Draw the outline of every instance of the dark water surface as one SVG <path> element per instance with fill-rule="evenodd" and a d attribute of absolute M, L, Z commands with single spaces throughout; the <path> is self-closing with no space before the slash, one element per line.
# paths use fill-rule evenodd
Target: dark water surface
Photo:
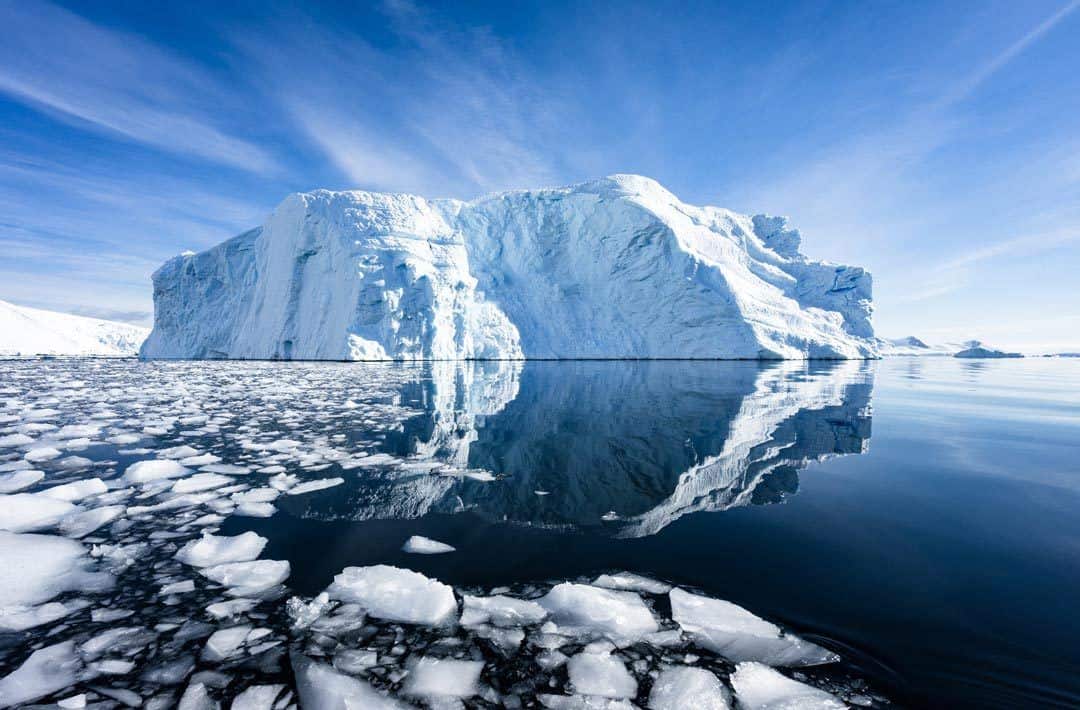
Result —
<path fill-rule="evenodd" d="M 105 478 L 110 490 L 101 500 L 128 506 L 121 519 L 82 538 L 85 545 L 149 545 L 118 569 L 114 597 L 92 603 L 138 610 L 125 624 L 149 626 L 201 615 L 222 593 L 199 579 L 194 593 L 162 598 L 157 588 L 191 573 L 172 556 L 207 526 L 229 536 L 252 530 L 269 540 L 262 557 L 291 563 L 286 590 L 260 597 L 279 608 L 284 594 L 317 595 L 346 567 L 385 564 L 412 569 L 457 587 L 478 588 L 583 578 L 618 569 L 635 572 L 732 601 L 842 655 L 842 668 L 903 707 L 1080 707 L 1080 443 L 1080 360 L 961 361 L 950 358 L 899 358 L 872 363 L 608 362 L 442 363 L 421 366 L 321 363 L 158 363 L 83 361 L 0 361 L 0 394 L 8 399 L 0 434 L 28 430 L 40 441 L 0 452 L 8 472 L 24 468 L 23 453 L 60 433 L 34 429 L 36 422 L 106 428 L 58 443 L 65 457 L 35 462 L 47 478 L 23 492 L 89 477 Z M 147 508 L 178 498 L 171 481 L 131 488 L 120 478 L 129 465 L 183 444 L 252 471 L 220 495 L 202 492 L 181 505 Z M 34 648 L 111 628 L 84 609 L 55 624 L 0 636 L 0 675 L 11 672 Z M 345 483 L 316 492 L 278 497 L 266 517 L 248 517 L 235 501 L 281 472 L 306 480 L 341 477 Z M 287 661 L 236 664 L 245 683 L 288 678 Z M 424 556 L 400 551 L 412 534 L 433 538 L 458 548 L 453 554 Z M 162 655 L 191 653 L 192 642 L 163 639 L 134 661 L 152 665 Z M 252 616 L 288 643 L 287 622 L 271 611 Z M 174 700 L 142 676 L 139 694 Z"/>
<path fill-rule="evenodd" d="M 273 519 L 232 518 L 225 530 L 254 529 L 271 540 L 267 555 L 293 562 L 292 587 L 314 595 L 344 566 L 383 562 L 412 568 L 451 583 L 493 585 L 625 569 L 701 588 L 826 642 L 878 682 L 899 702 L 938 707 L 1080 706 L 1080 494 L 1080 362 L 1057 360 L 959 362 L 950 358 L 909 358 L 870 363 L 777 364 L 676 362 L 528 362 L 520 373 L 477 369 L 471 382 L 455 381 L 452 401 L 445 382 L 426 378 L 403 389 L 406 403 L 425 409 L 386 440 L 384 449 L 400 455 L 428 447 L 444 457 L 506 476 L 494 482 L 461 481 L 443 490 L 419 492 L 405 483 L 356 479 L 283 508 Z M 455 555 L 422 557 L 400 552 L 401 541 L 417 533 L 457 546 Z"/>

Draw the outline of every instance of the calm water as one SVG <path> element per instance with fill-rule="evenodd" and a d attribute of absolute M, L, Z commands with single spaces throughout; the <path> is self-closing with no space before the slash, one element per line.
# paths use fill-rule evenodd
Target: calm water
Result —
<path fill-rule="evenodd" d="M 577 578 L 617 569 L 637 572 L 733 601 L 842 654 L 845 668 L 903 707 L 1080 706 L 1080 617 L 1073 608 L 1080 593 L 1080 360 L 958 361 L 947 357 L 833 364 L 716 362 L 556 362 L 448 364 L 422 367 L 326 364 L 0 362 L 0 382 L 8 399 L 39 399 L 67 423 L 79 423 L 104 402 L 117 409 L 111 428 L 150 429 L 162 446 L 184 443 L 238 465 L 277 465 L 304 478 L 342 476 L 344 484 L 306 495 L 278 497 L 272 517 L 225 516 L 222 535 L 252 530 L 270 540 L 263 557 L 291 562 L 290 592 L 313 597 L 346 566 L 383 563 L 407 567 L 457 586 L 485 587 Z M 93 442 L 78 455 L 101 463 L 93 475 L 107 477 L 149 452 Z M 439 556 L 407 555 L 399 548 L 413 534 L 451 543 L 458 552 Z M 170 406 L 175 412 L 208 411 L 210 419 L 158 430 L 152 421 Z M 289 436 L 310 458 L 251 445 L 269 434 Z M 98 398 L 63 399 L 73 379 L 76 391 L 99 388 Z M 16 652 L 39 630 L 5 641 Z"/>

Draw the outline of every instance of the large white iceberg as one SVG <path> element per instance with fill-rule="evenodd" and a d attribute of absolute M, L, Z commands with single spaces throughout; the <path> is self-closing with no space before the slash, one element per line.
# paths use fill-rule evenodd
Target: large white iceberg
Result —
<path fill-rule="evenodd" d="M 800 236 L 784 219 L 685 204 L 653 180 L 634 175 L 619 175 L 567 187 L 502 193 L 472 201 L 428 200 L 413 195 L 322 191 L 290 195 L 261 226 L 199 254 L 175 257 L 154 274 L 155 326 L 140 353 L 147 358 L 248 358 L 369 360 L 567 358 L 860 358 L 874 355 L 870 275 L 861 268 L 811 261 L 799 253 Z"/>

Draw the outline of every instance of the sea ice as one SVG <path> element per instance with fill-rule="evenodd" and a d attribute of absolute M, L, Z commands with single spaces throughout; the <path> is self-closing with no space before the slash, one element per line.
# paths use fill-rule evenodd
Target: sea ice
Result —
<path fill-rule="evenodd" d="M 468 626 L 483 624 L 491 624 L 498 627 L 516 627 L 539 623 L 547 617 L 547 610 L 536 602 L 498 595 L 487 597 L 464 595 L 464 607 L 461 618 L 461 624 Z"/>
<path fill-rule="evenodd" d="M 436 698 L 443 697 L 470 697 L 478 693 L 478 681 L 485 663 L 478 661 L 468 661 L 422 657 L 411 668 L 405 684 L 404 691 L 407 695 Z"/>
<path fill-rule="evenodd" d="M 624 572 L 600 575 L 591 583 L 595 586 L 616 590 L 633 591 L 655 594 L 666 594 L 672 589 L 671 585 L 636 574 Z"/>
<path fill-rule="evenodd" d="M 157 480 L 182 477 L 190 473 L 190 469 L 186 468 L 176 461 L 164 459 L 152 459 L 137 462 L 130 465 L 125 471 L 124 478 L 126 482 L 138 484 Z"/>
<path fill-rule="evenodd" d="M 46 489 L 36 495 L 71 502 L 76 502 L 88 497 L 94 496 L 108 491 L 106 484 L 99 478 L 84 479 Z"/>
<path fill-rule="evenodd" d="M 414 535 L 407 540 L 401 549 L 407 553 L 430 555 L 448 553 L 456 551 L 454 547 L 444 543 L 428 538 Z"/>
<path fill-rule="evenodd" d="M 332 599 L 360 604 L 371 616 L 406 623 L 428 625 L 438 625 L 448 621 L 457 611 L 457 602 L 450 587 L 416 572 L 385 565 L 365 567 L 348 567 L 336 576 L 327 591 Z"/>
<path fill-rule="evenodd" d="M 654 682 L 649 697 L 647 707 L 651 710 L 687 710 L 691 707 L 695 710 L 728 710 L 730 706 L 730 694 L 714 674 L 702 668 L 681 666 L 671 666 L 663 670 Z"/>
<path fill-rule="evenodd" d="M 295 653 L 291 656 L 301 707 L 306 710 L 405 710 L 406 705 L 386 696 L 368 684 L 339 672 L 326 664 L 318 663 L 304 656 Z"/>
<path fill-rule="evenodd" d="M 550 613 L 552 620 L 558 625 L 560 633 L 594 633 L 606 635 L 613 640 L 634 640 L 644 635 L 658 630 L 658 625 L 650 610 L 636 593 L 630 592 L 614 591 L 591 586 L 566 582 L 555 586 L 543 597 L 536 601 Z"/>
<path fill-rule="evenodd" d="M 735 672 L 729 677 L 741 710 L 843 710 L 847 706 L 833 695 L 803 683 L 790 679 L 764 664 L 753 662 L 738 663 Z"/>
<path fill-rule="evenodd" d="M 236 536 L 221 536 L 205 533 L 200 539 L 189 542 L 175 554 L 176 558 L 186 564 L 197 567 L 209 567 L 234 562 L 246 562 L 257 559 L 269 540 L 250 531 Z"/>
<path fill-rule="evenodd" d="M 14 493 L 29 487 L 36 483 L 44 478 L 44 472 L 39 470 L 25 469 L 4 474 L 0 474 L 0 494 Z"/>
<path fill-rule="evenodd" d="M 266 560 L 257 560 L 245 562 L 234 562 L 207 567 L 200 570 L 204 576 L 228 588 L 228 594 L 237 597 L 257 596 L 283 582 L 290 575 L 290 565 L 288 561 Z"/>
<path fill-rule="evenodd" d="M 734 662 L 755 661 L 777 666 L 806 666 L 834 662 L 839 657 L 827 650 L 791 634 L 784 634 L 779 627 L 730 602 L 692 594 L 677 588 L 669 592 L 673 618 L 687 632 L 697 645 L 719 654 Z"/>
<path fill-rule="evenodd" d="M 344 483 L 344 478 L 336 477 L 338 478 L 317 479 L 298 484 L 290 488 L 285 492 L 289 495 L 299 495 L 333 487 Z"/>
<path fill-rule="evenodd" d="M 0 708 L 7 708 L 21 705 L 58 692 L 76 683 L 82 668 L 82 663 L 76 652 L 74 641 L 69 640 L 36 650 L 15 670 L 0 680 Z"/>
<path fill-rule="evenodd" d="M 180 479 L 174 483 L 171 490 L 178 493 L 189 493 L 200 492 L 215 489 L 233 483 L 234 479 L 226 475 L 211 473 L 198 473 L 189 477 Z"/>
<path fill-rule="evenodd" d="M 596 653 L 582 652 L 570 658 L 567 667 L 571 688 L 578 694 L 618 699 L 635 697 L 637 691 L 637 682 L 619 659 L 608 653 Z"/>
<path fill-rule="evenodd" d="M 15 494 L 0 495 L 0 529 L 12 532 L 31 532 L 53 527 L 65 516 L 79 509 L 69 502 L 33 494 L 17 493 Z"/>
<path fill-rule="evenodd" d="M 271 685 L 260 685 L 250 686 L 237 695 L 232 702 L 229 710 L 272 710 L 275 706 L 275 702 L 285 688 L 281 683 Z"/>

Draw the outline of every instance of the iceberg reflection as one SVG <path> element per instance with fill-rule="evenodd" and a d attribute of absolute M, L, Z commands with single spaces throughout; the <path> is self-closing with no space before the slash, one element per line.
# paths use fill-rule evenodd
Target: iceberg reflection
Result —
<path fill-rule="evenodd" d="M 659 361 L 547 362 L 434 362 L 400 387 L 401 403 L 419 412 L 387 435 L 382 446 L 397 464 L 363 473 L 338 496 L 321 498 L 301 513 L 306 517 L 362 520 L 419 517 L 429 513 L 473 512 L 489 520 L 549 528 L 586 529 L 623 537 L 650 536 L 685 514 L 777 502 L 798 489 L 798 471 L 816 460 L 865 451 L 871 434 L 872 369 L 867 362 L 700 362 Z"/>

